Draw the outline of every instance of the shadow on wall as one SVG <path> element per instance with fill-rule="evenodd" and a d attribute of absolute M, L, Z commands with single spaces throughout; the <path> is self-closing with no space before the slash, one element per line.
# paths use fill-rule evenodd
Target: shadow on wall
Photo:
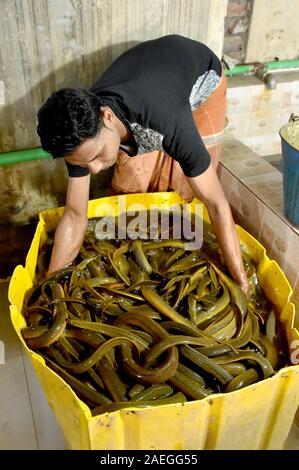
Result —
<path fill-rule="evenodd" d="M 41 160 L 9 165 L 0 165 L 0 202 L 0 260 L 0 278 L 9 276 L 17 264 L 23 264 L 32 239 L 39 212 L 52 207 L 58 207 L 64 205 L 67 185 L 67 172 L 63 159 L 55 159 L 49 158 L 49 160 Z M 41 146 L 36 131 L 36 114 L 39 108 L 52 92 L 63 87 L 76 87 L 89 88 L 92 84 L 105 70 L 112 61 L 123 52 L 138 43 L 133 41 L 110 46 L 94 53 L 79 58 L 54 71 L 35 86 L 21 99 L 0 108 L 0 123 L 15 116 L 20 122 L 22 109 L 30 112 L 31 119 L 29 123 L 23 122 L 24 127 L 32 128 L 32 148 Z M 113 167 L 96 175 L 91 175 L 90 199 L 92 199 L 106 195 L 113 175 Z M 0 142 L 16 141 L 15 128 L 12 122 L 7 124 L 11 134 L 4 137 L 0 129 Z"/>
<path fill-rule="evenodd" d="M 0 176 L 2 183 L 0 190 L 0 224 L 23 224 L 37 218 L 40 211 L 50 207 L 56 207 L 65 203 L 65 196 L 67 181 L 67 174 L 64 162 L 60 159 L 52 159 L 47 160 L 33 161 L 20 164 L 0 166 Z M 40 142 L 36 133 L 36 115 L 39 108 L 54 90 L 64 87 L 76 87 L 89 88 L 93 83 L 106 69 L 109 64 L 120 54 L 138 43 L 133 41 L 106 47 L 94 53 L 79 58 L 52 72 L 34 87 L 21 99 L 0 108 L 0 121 L 2 122 L 14 116 L 20 120 L 20 110 L 26 110 L 28 115 L 28 106 L 31 118 L 29 123 L 23 122 L 24 126 L 32 129 L 32 143 L 31 148 L 40 146 Z M 110 169 L 97 175 L 92 175 L 91 181 L 90 198 L 102 197 L 106 193 L 114 171 Z M 8 126 L 10 134 L 1 139 L 1 128 L 0 131 L 0 143 L 16 140 L 15 129 L 12 122 Z"/>

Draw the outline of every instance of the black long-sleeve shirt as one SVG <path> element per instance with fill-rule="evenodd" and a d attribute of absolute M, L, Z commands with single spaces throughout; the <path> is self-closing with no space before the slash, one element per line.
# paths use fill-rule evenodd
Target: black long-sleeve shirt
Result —
<path fill-rule="evenodd" d="M 191 177 L 197 176 L 205 171 L 210 163 L 210 157 L 201 138 L 193 120 L 192 111 L 202 104 L 216 88 L 220 81 L 222 69 L 220 60 L 208 47 L 201 43 L 178 35 L 170 35 L 138 44 L 119 56 L 93 85 L 90 90 L 99 97 L 102 105 L 108 105 L 126 126 L 131 134 L 135 150 L 133 156 L 157 150 L 162 150 L 179 162 L 185 175 Z M 67 164 L 69 176 L 84 176 L 90 173 L 88 169 L 75 165 Z"/>

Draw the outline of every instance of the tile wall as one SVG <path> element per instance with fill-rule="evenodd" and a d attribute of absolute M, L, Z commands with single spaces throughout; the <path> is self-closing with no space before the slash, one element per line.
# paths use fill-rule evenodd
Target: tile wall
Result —
<path fill-rule="evenodd" d="M 271 165 L 243 144 L 231 137 L 227 132 L 219 170 L 220 181 L 232 208 L 236 222 L 251 233 L 254 237 L 260 241 L 266 249 L 269 257 L 276 260 L 288 278 L 291 285 L 294 290 L 293 301 L 296 307 L 297 316 L 296 323 L 299 328 L 299 227 L 295 227 L 283 216 L 282 181 L 282 174 Z"/>
<path fill-rule="evenodd" d="M 227 113 L 228 121 L 228 129 L 234 136 L 260 155 L 269 155 L 276 154 L 281 152 L 281 147 L 279 131 L 282 126 L 287 123 L 291 113 L 299 114 L 299 69 L 298 71 L 282 72 L 274 72 L 274 76 L 277 81 L 276 89 L 272 90 L 267 89 L 262 81 L 254 76 L 238 76 L 228 78 Z"/>

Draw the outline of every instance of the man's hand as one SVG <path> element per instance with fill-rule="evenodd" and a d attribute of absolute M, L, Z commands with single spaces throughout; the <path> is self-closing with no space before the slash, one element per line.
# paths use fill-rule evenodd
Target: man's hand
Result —
<path fill-rule="evenodd" d="M 249 298 L 251 292 L 250 285 L 246 274 L 245 272 L 245 277 L 240 283 L 239 282 L 240 286 L 246 295 L 247 298 Z"/>

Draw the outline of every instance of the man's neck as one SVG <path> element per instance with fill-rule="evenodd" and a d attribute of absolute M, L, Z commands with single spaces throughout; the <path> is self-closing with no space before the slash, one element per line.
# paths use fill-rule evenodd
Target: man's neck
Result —
<path fill-rule="evenodd" d="M 119 118 L 116 118 L 116 122 L 117 128 L 118 131 L 120 136 L 121 142 L 126 142 L 130 137 L 130 136 L 129 132 L 127 128 Z"/>

